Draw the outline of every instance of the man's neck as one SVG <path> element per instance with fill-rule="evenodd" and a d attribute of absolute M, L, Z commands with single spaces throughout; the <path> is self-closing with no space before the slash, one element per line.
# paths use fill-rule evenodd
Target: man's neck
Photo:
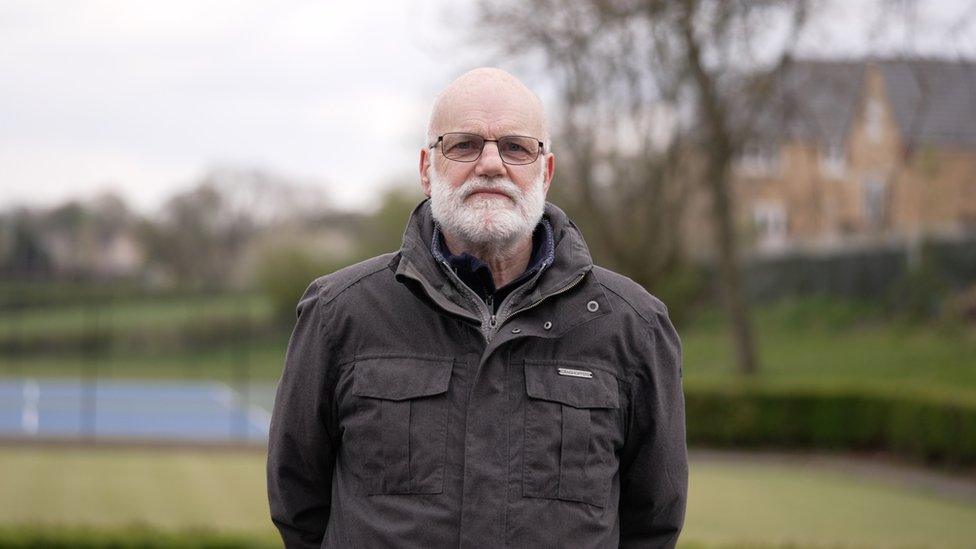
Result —
<path fill-rule="evenodd" d="M 502 248 L 479 246 L 464 242 L 446 232 L 442 232 L 445 244 L 451 254 L 456 255 L 467 253 L 479 259 L 488 265 L 496 288 L 501 288 L 519 276 L 527 269 L 533 249 L 533 239 L 531 233 L 511 246 Z"/>

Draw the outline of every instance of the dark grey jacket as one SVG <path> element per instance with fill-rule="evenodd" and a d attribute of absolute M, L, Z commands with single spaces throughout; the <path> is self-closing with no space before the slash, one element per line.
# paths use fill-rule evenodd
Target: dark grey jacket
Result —
<path fill-rule="evenodd" d="M 556 207 L 547 203 L 545 213 L 554 231 L 555 261 L 507 297 L 495 314 L 430 253 L 433 225 L 427 200 L 413 211 L 399 252 L 376 257 L 313 281 L 298 305 L 298 319 L 289 344 L 272 416 L 267 468 L 271 515 L 288 547 L 674 547 L 683 522 L 688 487 L 680 342 L 663 304 L 629 279 L 594 265 L 578 228 Z"/>

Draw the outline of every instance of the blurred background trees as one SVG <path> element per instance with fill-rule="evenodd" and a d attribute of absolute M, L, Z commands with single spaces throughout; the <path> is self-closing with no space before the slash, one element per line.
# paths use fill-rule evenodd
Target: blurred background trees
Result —
<path fill-rule="evenodd" d="M 173 194 L 155 214 L 141 215 L 132 212 L 120 196 L 105 194 L 84 202 L 73 201 L 47 209 L 21 209 L 0 213 L 0 269 L 7 284 L 78 283 L 133 288 L 137 291 L 201 292 L 258 291 L 268 296 L 280 322 L 286 325 L 293 320 L 295 304 L 310 281 L 354 262 L 398 249 L 407 217 L 423 197 L 419 187 L 393 182 L 371 212 L 338 211 L 331 208 L 327 197 L 314 187 L 256 168 L 224 167 L 206 172 L 186 190 Z"/>

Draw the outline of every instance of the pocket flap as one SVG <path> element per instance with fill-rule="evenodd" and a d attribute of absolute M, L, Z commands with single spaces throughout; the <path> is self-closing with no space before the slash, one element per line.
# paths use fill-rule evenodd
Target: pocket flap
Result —
<path fill-rule="evenodd" d="M 450 358 L 406 357 L 378 357 L 359 360 L 355 363 L 352 394 L 360 396 L 398 401 L 441 394 L 448 390 L 454 360 Z"/>
<path fill-rule="evenodd" d="M 578 408 L 619 408 L 619 400 L 616 377 L 603 371 L 583 366 L 550 362 L 536 362 L 526 360 L 525 369 L 526 391 L 529 397 L 562 403 Z"/>

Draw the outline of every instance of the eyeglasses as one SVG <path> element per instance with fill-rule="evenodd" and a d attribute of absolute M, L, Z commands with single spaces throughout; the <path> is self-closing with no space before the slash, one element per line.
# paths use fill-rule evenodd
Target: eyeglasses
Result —
<path fill-rule="evenodd" d="M 505 136 L 495 140 L 490 140 L 475 134 L 454 132 L 440 135 L 436 142 L 429 146 L 430 150 L 440 144 L 443 155 L 448 159 L 460 162 L 473 162 L 479 159 L 487 142 L 492 142 L 496 143 L 501 160 L 506 164 L 513 165 L 522 165 L 534 163 L 543 149 L 543 143 L 535 138 L 523 136 Z"/>

